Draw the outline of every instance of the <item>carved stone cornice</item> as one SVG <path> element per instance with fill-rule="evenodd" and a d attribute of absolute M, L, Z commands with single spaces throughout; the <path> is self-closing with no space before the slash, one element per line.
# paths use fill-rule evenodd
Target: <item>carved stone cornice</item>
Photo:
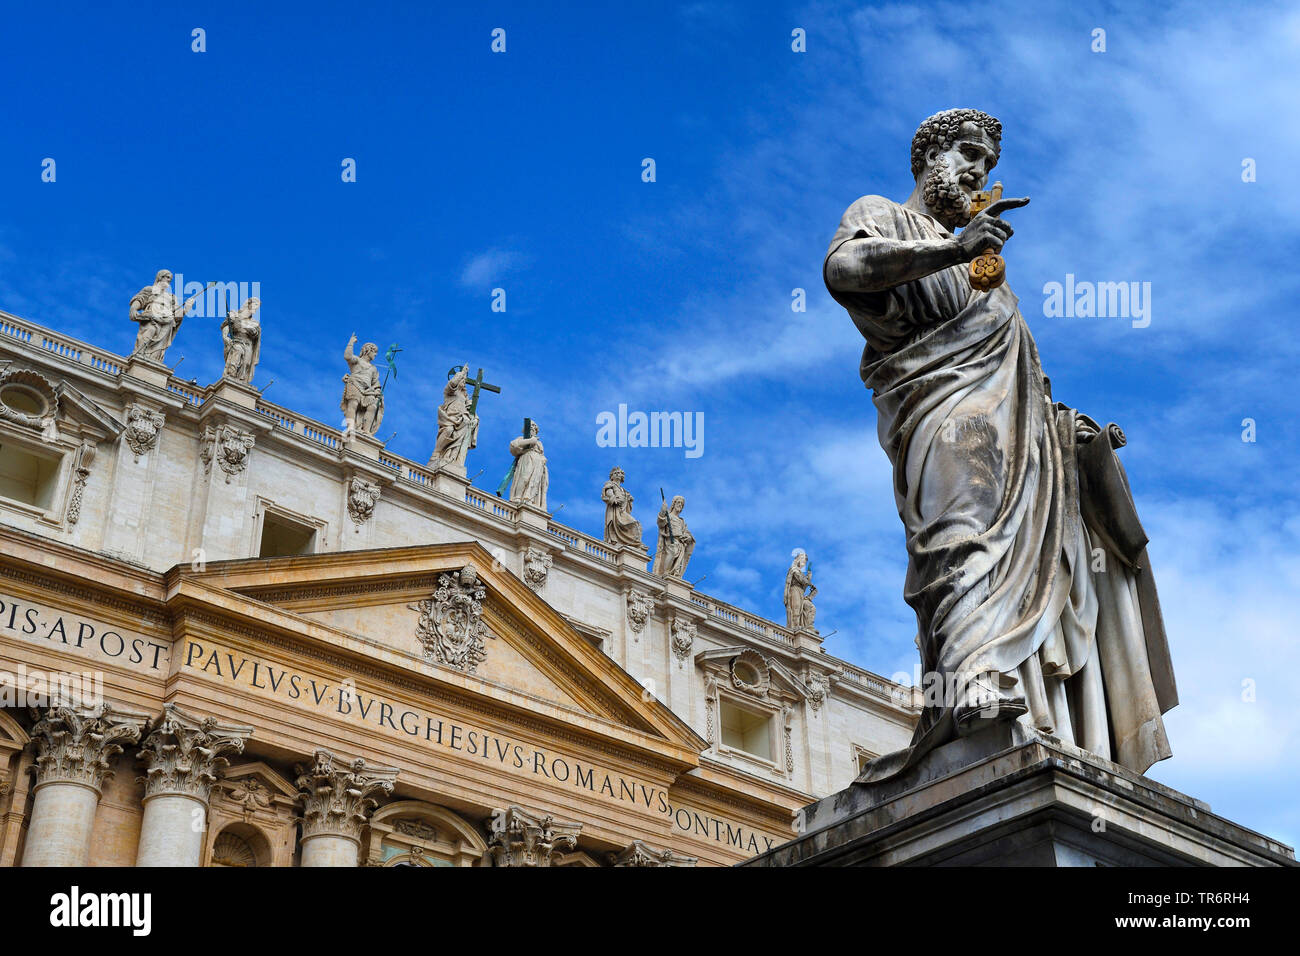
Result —
<path fill-rule="evenodd" d="M 610 864 L 615 867 L 695 867 L 699 858 L 696 858 L 677 854 L 669 850 L 653 849 L 640 840 L 634 840 L 624 851 L 609 854 Z"/>
<path fill-rule="evenodd" d="M 448 666 L 472 674 L 486 658 L 486 649 L 483 636 L 482 605 L 486 592 L 473 565 L 469 564 L 460 570 L 442 574 L 438 579 L 438 587 L 431 597 L 417 603 L 420 614 L 415 633 L 426 655 Z"/>
<path fill-rule="evenodd" d="M 344 766 L 336 766 L 336 757 L 328 751 L 317 750 L 312 764 L 297 767 L 296 785 L 301 792 L 303 805 L 302 839 L 323 835 L 336 835 L 358 840 L 371 812 L 378 805 L 378 796 L 392 794 L 398 772 L 396 768 L 376 767 L 359 758 Z"/>
<path fill-rule="evenodd" d="M 146 763 L 145 784 L 145 798 L 165 794 L 190 796 L 204 803 L 208 802 L 213 785 L 228 762 L 224 755 L 228 753 L 242 753 L 245 740 L 253 731 L 253 727 L 220 724 L 214 717 L 200 718 L 183 711 L 174 704 L 168 703 L 141 746 L 140 759 Z"/>
<path fill-rule="evenodd" d="M 489 851 L 495 866 L 508 867 L 551 867 L 554 852 L 574 850 L 582 827 L 581 823 L 559 822 L 551 815 L 538 815 L 511 805 L 505 812 L 498 811 L 494 816 L 489 844 Z"/>
<path fill-rule="evenodd" d="M 113 773 L 111 760 L 122 752 L 124 745 L 139 742 L 143 716 L 116 711 L 108 704 L 91 709 L 83 709 L 65 706 L 49 708 L 29 732 L 37 747 L 35 787 L 56 783 L 77 783 L 101 792 L 103 784 Z"/>

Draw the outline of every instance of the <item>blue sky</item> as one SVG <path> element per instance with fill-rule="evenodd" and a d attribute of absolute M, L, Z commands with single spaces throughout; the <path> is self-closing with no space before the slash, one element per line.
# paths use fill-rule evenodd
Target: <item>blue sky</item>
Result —
<path fill-rule="evenodd" d="M 480 441 L 468 464 L 490 491 L 510 464 L 506 446 L 526 414 L 540 421 L 561 521 L 599 535 L 601 485 L 612 464 L 624 466 L 641 520 L 651 527 L 660 489 L 684 495 L 698 546 L 688 574 L 707 593 L 775 618 L 791 549 L 811 553 L 828 650 L 885 675 L 913 670 L 913 620 L 900 595 L 906 558 L 872 405 L 856 374 L 861 340 L 821 285 L 820 262 L 844 207 L 867 192 L 903 199 L 911 189 L 907 145 L 918 121 L 940 108 L 975 105 L 1000 117 L 1005 133 L 997 177 L 1033 204 L 1014 213 L 1007 268 L 1059 399 L 1128 432 L 1124 457 L 1151 541 L 1183 704 L 1166 718 L 1175 755 L 1150 775 L 1211 803 L 1217 812 L 1294 844 L 1300 839 L 1300 646 L 1295 605 L 1300 592 L 1299 435 L 1292 399 L 1300 363 L 1296 316 L 1300 194 L 1284 172 L 1299 150 L 1300 13 L 1286 4 L 1172 4 L 1156 12 L 1103 3 L 602 5 L 469 4 L 465 13 L 413 2 L 377 15 L 361 5 L 220 3 L 146 8 L 114 3 L 15 7 L 6 12 L 0 59 L 6 148 L 0 152 L 0 308 L 125 354 L 134 340 L 126 300 L 164 266 L 191 279 L 260 282 L 265 346 L 255 381 L 273 401 L 334 425 L 347 336 L 404 347 L 381 435 L 395 452 L 423 463 L 432 449 L 445 370 L 466 360 L 505 390 L 483 398 Z M 704 452 L 597 447 L 596 416 L 623 403 L 633 410 L 704 412 Z M 1069 274 L 1081 280 L 1151 282 L 1151 325 L 1135 329 L 1127 318 L 1046 318 L 1042 287 Z M 204 384 L 221 373 L 217 320 L 188 319 L 168 359 Z M 490 52 L 490 31 L 506 29 L 507 53 Z M 191 52 L 192 28 L 206 29 L 207 53 Z M 341 182 L 343 158 L 357 160 L 357 183 Z M 807 31 L 807 53 L 791 51 L 792 29 Z M 507 312 L 490 310 L 494 287 L 506 289 Z M 44 158 L 56 159 L 57 182 L 40 181 Z M 807 312 L 791 312 L 794 288 L 807 290 Z M 644 158 L 655 159 L 657 182 L 641 181 Z M 1242 182 L 1242 160 L 1255 160 L 1257 181 Z M 1106 52 L 1092 52 L 1094 28 L 1106 30 Z M 1242 442 L 1244 418 L 1256 421 L 1257 441 Z"/>

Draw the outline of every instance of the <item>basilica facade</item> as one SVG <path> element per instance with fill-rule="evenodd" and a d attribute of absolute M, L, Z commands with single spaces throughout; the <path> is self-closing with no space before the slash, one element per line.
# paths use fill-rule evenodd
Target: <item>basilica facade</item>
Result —
<path fill-rule="evenodd" d="M 779 624 L 702 594 L 676 573 L 650 573 L 650 554 L 626 534 L 627 517 L 602 537 L 559 523 L 547 509 L 535 425 L 510 450 L 523 461 L 515 484 L 542 490 L 496 497 L 465 479 L 464 452 L 477 437 L 473 406 L 448 386 L 446 455 L 422 465 L 389 452 L 373 433 L 383 410 L 365 348 L 350 360 L 352 418 L 342 431 L 266 401 L 248 381 L 258 345 L 249 314 L 233 313 L 225 333 L 229 374 L 205 387 L 177 379 L 148 347 L 123 357 L 0 311 L 0 866 L 359 866 L 732 866 L 791 839 L 796 810 L 851 783 L 865 761 L 908 745 L 918 714 L 907 689 L 824 652 L 799 578 L 795 612 Z"/>

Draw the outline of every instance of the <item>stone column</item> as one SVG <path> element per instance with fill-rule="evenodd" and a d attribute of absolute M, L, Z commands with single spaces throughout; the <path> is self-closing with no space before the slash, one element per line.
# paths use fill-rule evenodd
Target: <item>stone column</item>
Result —
<path fill-rule="evenodd" d="M 551 867 L 556 851 L 569 851 L 574 850 L 582 824 L 557 822 L 551 815 L 536 815 L 512 805 L 504 812 L 498 811 L 494 814 L 489 849 L 494 866 L 509 867 Z"/>
<path fill-rule="evenodd" d="M 36 778 L 31 816 L 22 863 L 26 867 L 55 866 L 84 866 L 88 862 L 94 819 L 104 780 L 112 775 L 111 760 L 123 751 L 123 745 L 138 742 L 144 717 L 115 710 L 103 704 L 97 708 L 51 707 L 33 727 L 30 735 L 37 743 Z"/>
<path fill-rule="evenodd" d="M 376 795 L 392 794 L 398 769 L 369 766 L 363 758 L 343 767 L 336 767 L 334 755 L 324 750 L 315 751 L 313 764 L 299 767 L 296 785 L 302 793 L 304 809 L 302 818 L 301 863 L 302 867 L 331 866 L 354 867 L 359 865 L 360 838 L 370 814 L 377 805 Z"/>
<path fill-rule="evenodd" d="M 253 732 L 251 727 L 219 724 L 215 718 L 198 718 L 168 702 L 142 745 L 140 758 L 146 764 L 144 810 L 136 861 L 138 867 L 166 866 L 197 867 L 201 861 L 211 788 L 227 761 L 225 753 L 242 753 L 245 739 Z"/>

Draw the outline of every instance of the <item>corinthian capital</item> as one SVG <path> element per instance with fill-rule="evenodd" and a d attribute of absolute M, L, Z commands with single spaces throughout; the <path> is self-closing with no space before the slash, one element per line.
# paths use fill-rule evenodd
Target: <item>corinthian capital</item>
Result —
<path fill-rule="evenodd" d="M 574 850 L 582 824 L 558 822 L 550 815 L 536 815 L 512 805 L 505 812 L 497 811 L 492 822 L 493 830 L 489 846 L 494 866 L 507 867 L 551 867 L 554 851 Z"/>
<path fill-rule="evenodd" d="M 693 867 L 699 862 L 697 858 L 680 855 L 669 850 L 652 848 L 639 840 L 635 840 L 622 852 L 609 854 L 610 864 L 615 867 Z"/>
<path fill-rule="evenodd" d="M 317 750 L 312 764 L 298 767 L 296 785 L 303 795 L 303 839 L 324 834 L 343 836 L 359 840 L 370 813 L 377 805 L 379 796 L 391 794 L 399 771 L 395 768 L 376 767 L 359 758 L 348 764 L 336 764 L 336 757 L 327 751 Z"/>
<path fill-rule="evenodd" d="M 145 797 L 166 794 L 186 795 L 207 803 L 213 785 L 228 762 L 225 753 L 242 753 L 245 740 L 253 731 L 253 727 L 221 724 L 214 718 L 199 718 L 184 711 L 169 702 L 142 744 L 140 758 L 146 763 Z"/>
<path fill-rule="evenodd" d="M 47 709 L 32 729 L 31 736 L 36 742 L 38 754 L 36 762 L 36 787 L 51 783 L 78 783 L 100 791 L 105 781 L 112 775 L 111 760 L 123 751 L 123 745 L 136 743 L 140 738 L 144 716 L 115 710 L 107 704 L 92 708 L 64 706 Z"/>

